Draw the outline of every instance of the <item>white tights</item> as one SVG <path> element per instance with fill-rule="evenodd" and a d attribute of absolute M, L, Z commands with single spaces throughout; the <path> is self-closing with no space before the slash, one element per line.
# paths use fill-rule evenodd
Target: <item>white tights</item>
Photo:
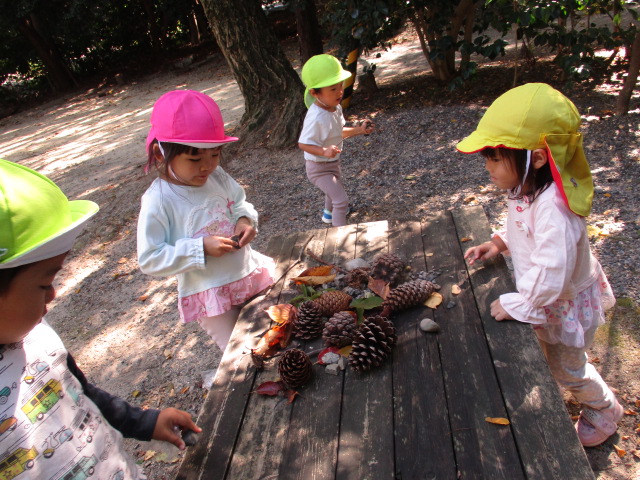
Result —
<path fill-rule="evenodd" d="M 206 333 L 211 336 L 211 337 L 223 352 L 225 350 L 243 305 L 239 305 L 235 306 L 232 306 L 230 310 L 220 315 L 209 317 L 203 317 L 197 320 L 198 322 Z"/>

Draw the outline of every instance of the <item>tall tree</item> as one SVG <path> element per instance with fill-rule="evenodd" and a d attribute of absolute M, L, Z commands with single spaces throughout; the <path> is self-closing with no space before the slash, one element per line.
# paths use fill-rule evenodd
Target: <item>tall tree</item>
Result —
<path fill-rule="evenodd" d="M 280 47 L 277 39 L 270 29 L 259 0 L 203 0 L 203 5 L 218 45 L 231 69 L 245 100 L 245 112 L 242 118 L 238 135 L 245 146 L 260 144 L 275 147 L 290 146 L 296 144 L 305 108 L 302 100 L 303 90 L 301 80 Z"/>
<path fill-rule="evenodd" d="M 289 0 L 289 8 L 293 8 L 295 15 L 301 62 L 304 64 L 310 57 L 323 53 L 323 44 L 318 21 L 316 4 L 314 0 Z"/>

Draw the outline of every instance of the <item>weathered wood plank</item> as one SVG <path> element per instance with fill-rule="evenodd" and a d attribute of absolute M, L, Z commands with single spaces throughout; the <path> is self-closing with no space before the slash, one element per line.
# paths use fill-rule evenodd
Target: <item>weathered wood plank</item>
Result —
<path fill-rule="evenodd" d="M 456 468 L 447 408 L 437 335 L 423 333 L 419 328 L 420 319 L 428 317 L 433 318 L 431 311 L 423 306 L 418 306 L 400 313 L 394 320 L 397 329 L 398 341 L 393 353 L 393 368 L 396 472 L 399 479 L 439 479 L 456 478 Z M 426 270 L 425 256 L 423 248 L 421 225 L 416 222 L 393 223 L 389 250 L 406 259 L 414 271 Z"/>
<path fill-rule="evenodd" d="M 429 230 L 432 235 L 424 236 L 425 252 L 434 254 L 429 258 L 433 267 L 442 272 L 436 280 L 441 286 L 444 302 L 434 313 L 434 319 L 442 326 L 438 337 L 453 441 L 459 475 L 463 478 L 484 478 L 513 480 L 524 477 L 514 439 L 509 426 L 498 426 L 485 421 L 485 417 L 506 417 L 506 410 L 495 374 L 476 305 L 468 281 L 464 262 L 461 255 L 454 248 L 458 240 L 451 215 L 444 213 L 431 220 Z M 451 289 L 454 284 L 460 285 L 463 292 L 452 298 Z M 450 299 L 457 303 L 453 308 L 447 308 Z"/>
<path fill-rule="evenodd" d="M 382 366 L 364 374 L 359 374 L 349 368 L 345 372 L 336 476 L 337 480 L 371 480 L 394 479 L 393 432 L 393 398 L 392 367 L 390 359 Z M 387 251 L 388 245 L 387 237 L 388 231 L 388 222 L 359 224 L 355 248 L 355 256 L 370 261 L 377 255 Z"/>
<path fill-rule="evenodd" d="M 213 384 L 201 409 L 197 422 L 203 431 L 197 444 L 187 450 L 176 478 L 180 480 L 204 479 L 211 480 L 224 479 L 233 454 L 233 449 L 254 380 L 253 369 L 249 355 L 244 355 L 243 351 L 246 339 L 259 334 L 269 325 L 269 319 L 258 314 L 265 297 L 257 297 L 244 308 L 228 346 L 218 367 Z M 271 253 L 277 264 L 276 277 L 280 276 L 288 267 L 292 249 L 296 239 L 295 235 L 290 237 L 274 239 L 271 243 Z M 271 298 L 277 298 L 279 289 L 273 288 L 267 297 L 267 301 Z"/>
<path fill-rule="evenodd" d="M 226 479 L 245 479 L 276 478 L 282 458 L 283 445 L 286 439 L 292 406 L 283 398 L 275 398 L 251 393 L 230 466 Z M 298 259 L 303 248 L 316 245 L 323 249 L 326 233 L 326 229 L 305 232 L 293 237 L 295 241 L 293 248 L 286 248 L 292 252 L 290 258 L 281 264 L 288 266 Z M 262 302 L 262 308 L 281 303 L 287 303 L 298 293 L 289 287 L 289 279 L 296 276 L 305 264 L 299 264 L 292 269 L 280 283 L 280 288 L 274 292 L 272 303 Z M 265 381 L 278 381 L 277 363 L 278 357 L 266 362 L 264 370 L 256 374 L 254 390 Z M 261 312 L 257 315 L 267 316 Z"/>
<path fill-rule="evenodd" d="M 529 325 L 516 322 L 497 322 L 490 316 L 490 303 L 503 293 L 515 291 L 515 286 L 501 256 L 495 260 L 468 267 L 472 286 L 497 375 L 508 410 L 514 434 L 527 477 L 533 479 L 590 479 L 594 476 L 583 448 L 580 444 L 555 382 L 549 371 L 534 333 Z M 490 240 L 490 229 L 482 207 L 460 209 L 452 212 L 459 239 L 472 237 L 472 241 L 461 243 L 462 252 L 471 246 Z"/>
<path fill-rule="evenodd" d="M 289 429 L 283 452 L 283 459 L 278 476 L 281 480 L 291 479 L 322 480 L 334 477 L 336 468 L 340 413 L 341 408 L 343 375 L 334 376 L 325 374 L 322 367 L 315 367 L 312 381 L 300 390 L 301 396 L 294 401 Z M 325 261 L 340 265 L 348 258 L 353 258 L 356 232 L 356 225 L 328 229 L 322 257 Z M 318 350 L 323 347 L 322 338 L 304 344 L 305 351 Z"/>

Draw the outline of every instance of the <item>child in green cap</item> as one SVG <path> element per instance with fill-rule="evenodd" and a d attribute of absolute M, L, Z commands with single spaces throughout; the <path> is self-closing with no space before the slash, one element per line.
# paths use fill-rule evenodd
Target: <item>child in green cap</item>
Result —
<path fill-rule="evenodd" d="M 54 279 L 62 267 L 67 254 L 86 223 L 99 209 L 95 203 L 85 200 L 70 201 L 52 181 L 29 168 L 0 159 L 0 453 L 0 477 L 12 478 L 27 470 L 27 479 L 70 478 L 80 471 L 101 479 L 123 478 L 140 479 L 146 478 L 133 458 L 124 451 L 122 436 L 145 440 L 156 439 L 172 443 L 182 449 L 186 447 L 179 430 L 200 432 L 188 413 L 174 408 L 143 410 L 90 384 L 56 333 L 44 320 L 48 305 L 55 297 Z"/>
<path fill-rule="evenodd" d="M 591 174 L 582 146 L 582 136 L 578 131 L 581 120 L 575 105 L 560 92 L 545 84 L 533 83 L 511 89 L 494 101 L 480 121 L 476 130 L 456 146 L 463 153 L 480 153 L 485 159 L 485 166 L 495 186 L 508 192 L 508 215 L 506 229 L 496 233 L 490 241 L 468 249 L 465 255 L 470 264 L 490 259 L 501 253 L 509 253 L 512 257 L 517 291 L 502 295 L 491 304 L 491 313 L 497 321 L 512 319 L 532 324 L 555 379 L 575 397 L 584 407 L 575 426 L 581 443 L 585 446 L 596 446 L 607 440 L 617 429 L 617 422 L 623 417 L 623 408 L 593 365 L 588 362 L 587 351 L 593 341 L 596 330 L 605 320 L 604 311 L 616 304 L 611 287 L 598 261 L 591 254 L 585 218 L 590 212 L 593 189 Z"/>
<path fill-rule="evenodd" d="M 343 68 L 337 58 L 326 54 L 311 57 L 302 68 L 302 80 L 306 87 L 304 100 L 308 109 L 299 140 L 299 148 L 304 151 L 307 178 L 325 194 L 325 206 L 321 221 L 337 226 L 346 225 L 349 202 L 342 180 L 340 157 L 344 138 L 365 134 L 370 134 L 373 130 L 373 125 L 370 120 L 364 120 L 358 127 L 346 127 L 341 105 L 343 94 L 343 83 L 352 74 Z"/>

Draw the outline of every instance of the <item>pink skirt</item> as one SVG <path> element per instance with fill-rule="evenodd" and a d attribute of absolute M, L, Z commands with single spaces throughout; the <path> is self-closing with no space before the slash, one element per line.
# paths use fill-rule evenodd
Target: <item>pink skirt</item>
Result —
<path fill-rule="evenodd" d="M 220 315 L 231 309 L 232 306 L 241 305 L 273 284 L 274 280 L 273 274 L 275 267 L 272 259 L 266 257 L 271 263 L 258 268 L 242 279 L 220 287 L 216 287 L 179 299 L 178 306 L 181 320 L 186 323 L 196 321 L 200 318 Z"/>
<path fill-rule="evenodd" d="M 604 312 L 615 305 L 615 299 L 610 285 L 604 273 L 601 272 L 598 280 L 589 287 L 582 291 L 572 300 L 557 300 L 550 305 L 544 307 L 548 323 L 540 325 L 533 325 L 539 339 L 551 344 L 561 344 L 571 347 L 581 348 L 590 346 L 585 344 L 585 332 L 597 327 L 605 322 Z"/>

